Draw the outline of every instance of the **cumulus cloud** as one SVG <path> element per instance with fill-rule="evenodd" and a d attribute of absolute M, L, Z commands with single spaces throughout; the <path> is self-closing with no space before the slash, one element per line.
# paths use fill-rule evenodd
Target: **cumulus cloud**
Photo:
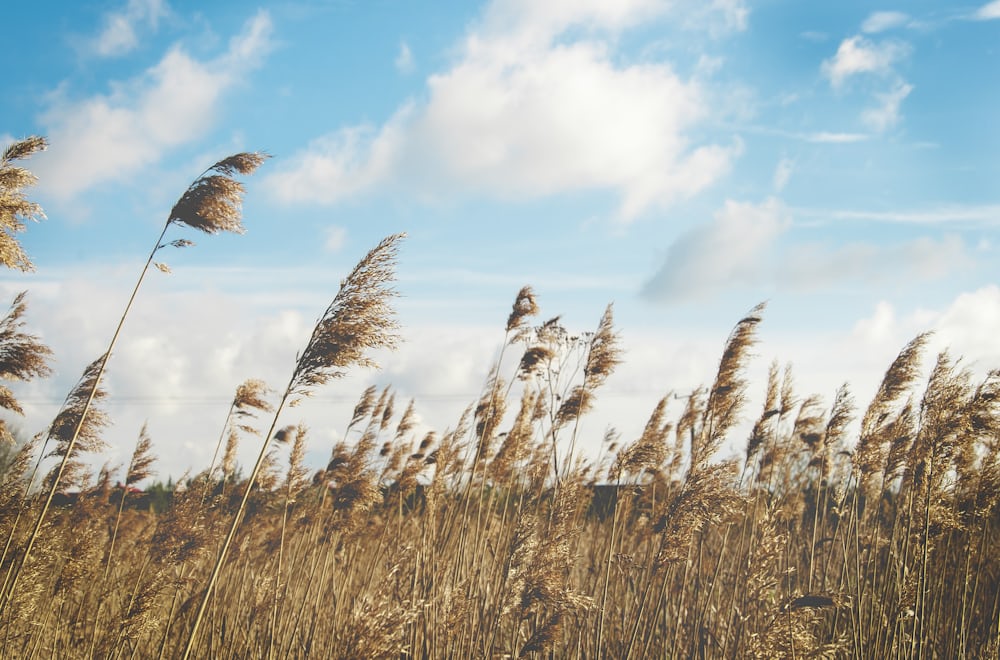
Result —
<path fill-rule="evenodd" d="M 989 20 L 1000 19 L 1000 0 L 994 0 L 982 6 L 975 12 L 974 17 L 979 20 Z"/>
<path fill-rule="evenodd" d="M 378 129 L 370 125 L 348 127 L 313 140 L 305 149 L 290 157 L 284 167 L 280 166 L 277 172 L 266 177 L 264 185 L 280 200 L 288 202 L 304 202 L 331 204 L 368 191 L 376 185 L 389 179 L 397 166 L 404 133 L 403 123 L 409 113 L 405 109 L 397 114 L 397 118 Z"/>
<path fill-rule="evenodd" d="M 877 33 L 889 30 L 905 25 L 909 22 L 909 16 L 903 12 L 895 11 L 877 11 L 869 15 L 863 23 L 860 29 L 866 33 Z"/>
<path fill-rule="evenodd" d="M 620 196 L 619 217 L 627 222 L 651 208 L 664 207 L 704 189 L 725 173 L 742 147 L 737 139 L 727 144 L 697 144 L 689 134 L 712 113 L 705 92 L 696 81 L 681 79 L 666 62 L 620 63 L 610 41 L 594 37 L 563 39 L 566 29 L 576 26 L 605 31 L 621 30 L 664 8 L 658 3 L 638 0 L 622 3 L 529 3 L 513 0 L 492 4 L 478 30 L 469 33 L 454 66 L 427 79 L 427 102 L 407 104 L 382 127 L 359 126 L 340 130 L 314 141 L 268 180 L 270 189 L 281 200 L 332 203 L 388 182 L 415 187 L 431 195 L 472 192 L 500 198 L 538 197 L 578 190 L 607 190 Z"/>
<path fill-rule="evenodd" d="M 203 62 L 192 57 L 179 47 L 171 48 L 160 62 L 135 79 L 113 84 L 109 93 L 73 100 L 63 86 L 50 95 L 47 108 L 39 119 L 53 146 L 38 157 L 36 168 L 45 190 L 64 200 L 103 182 L 123 179 L 156 162 L 170 149 L 198 138 L 213 124 L 220 100 L 246 73 L 256 67 L 270 48 L 272 25 L 267 12 L 258 12 L 245 26 L 242 32 L 231 39 L 227 51 L 214 60 Z"/>
<path fill-rule="evenodd" d="M 130 0 L 122 10 L 105 14 L 103 30 L 91 42 L 92 51 L 102 57 L 120 56 L 129 53 L 139 45 L 139 31 L 146 29 L 152 32 L 156 31 L 160 19 L 169 14 L 169 8 L 165 0 Z"/>
<path fill-rule="evenodd" d="M 936 352 L 947 350 L 955 357 L 962 357 L 964 364 L 981 373 L 1000 365 L 1000 350 L 995 339 L 1000 330 L 1000 286 L 989 285 L 970 291 L 960 292 L 952 300 L 937 308 L 921 307 L 913 309 L 900 309 L 887 301 L 880 301 L 868 316 L 858 320 L 844 341 L 844 347 L 879 348 L 884 354 L 893 349 L 897 350 L 920 332 L 933 331 L 924 360 L 926 369 L 932 363 Z"/>
<path fill-rule="evenodd" d="M 833 57 L 823 62 L 822 70 L 834 88 L 839 89 L 852 77 L 862 74 L 868 74 L 885 77 L 893 74 L 893 65 L 909 53 L 909 46 L 895 41 L 874 42 L 861 36 L 853 36 L 842 41 Z"/>

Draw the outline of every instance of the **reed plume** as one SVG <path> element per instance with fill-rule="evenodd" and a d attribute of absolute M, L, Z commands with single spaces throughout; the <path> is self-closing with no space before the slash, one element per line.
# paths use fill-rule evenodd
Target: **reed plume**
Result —
<path fill-rule="evenodd" d="M 660 470 L 666 460 L 668 451 L 667 440 L 673 428 L 673 423 L 664 421 L 669 395 L 660 399 L 650 416 L 640 437 L 622 452 L 618 466 L 613 478 L 617 479 L 621 477 L 622 473 L 630 473 L 640 477 L 647 471 L 651 473 Z"/>
<path fill-rule="evenodd" d="M 540 310 L 532 287 L 524 285 L 516 297 L 506 324 L 506 334 L 514 333 L 510 340 L 512 343 L 523 338 L 530 329 L 526 323 L 527 319 L 537 315 Z"/>
<path fill-rule="evenodd" d="M 853 461 L 855 477 L 860 485 L 867 486 L 879 472 L 884 464 L 887 450 L 886 439 L 880 432 L 889 419 L 901 396 L 909 390 L 919 374 L 919 365 L 923 350 L 930 337 L 929 333 L 922 333 L 909 342 L 902 350 L 886 372 L 875 396 L 864 413 L 861 422 L 861 433 Z"/>
<path fill-rule="evenodd" d="M 47 148 L 47 142 L 45 138 L 37 136 L 31 136 L 7 146 L 0 157 L 0 263 L 9 268 L 25 271 L 34 271 L 34 266 L 16 238 L 16 234 L 25 231 L 25 220 L 37 221 L 46 217 L 40 205 L 27 199 L 23 190 L 37 183 L 37 177 L 27 169 L 16 165 L 15 161 L 22 160 Z"/>
<path fill-rule="evenodd" d="M 126 499 L 131 487 L 149 477 L 153 474 L 152 467 L 158 458 L 152 453 L 152 441 L 148 432 L 147 424 L 145 422 L 140 430 L 139 436 L 127 469 L 124 484 L 122 484 L 118 509 L 107 554 L 105 576 L 105 581 L 111 569 L 113 555 Z"/>
<path fill-rule="evenodd" d="M 235 452 L 238 445 L 237 429 L 254 436 L 259 431 L 248 423 L 256 417 L 256 411 L 271 412 L 274 408 L 265 398 L 271 391 L 263 380 L 250 378 L 238 386 L 233 399 L 206 475 L 203 498 L 207 496 L 212 484 L 217 459 L 224 440 L 226 440 L 226 445 L 221 466 L 224 480 L 230 475 L 235 467 Z"/>
<path fill-rule="evenodd" d="M 51 374 L 49 363 L 53 352 L 36 336 L 22 331 L 25 324 L 23 317 L 27 308 L 26 292 L 21 292 L 15 298 L 8 312 L 0 322 L 0 380 L 9 381 L 26 381 Z M 6 385 L 0 384 L 0 407 L 23 416 L 23 409 L 11 390 Z M 4 420 L 0 420 L 0 442 L 13 443 L 13 438 Z"/>
<path fill-rule="evenodd" d="M 737 423 L 740 411 L 745 401 L 746 380 L 745 368 L 750 349 L 756 341 L 755 333 L 766 303 L 760 303 L 738 322 L 727 341 L 714 383 L 708 393 L 699 438 L 691 445 L 691 465 L 703 465 L 715 455 L 729 430 Z"/>

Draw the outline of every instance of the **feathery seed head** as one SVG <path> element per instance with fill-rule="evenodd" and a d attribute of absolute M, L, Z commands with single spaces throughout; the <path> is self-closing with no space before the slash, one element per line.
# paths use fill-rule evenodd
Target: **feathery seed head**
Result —
<path fill-rule="evenodd" d="M 148 432 L 147 424 L 144 423 L 140 431 L 139 438 L 131 458 L 126 477 L 126 485 L 130 486 L 142 481 L 153 474 L 152 466 L 157 460 L 156 456 L 152 453 L 152 442 Z"/>
<path fill-rule="evenodd" d="M 236 174 L 250 174 L 269 157 L 266 153 L 241 153 L 227 158 L 211 166 L 204 175 L 195 180 L 172 208 L 167 222 L 185 225 L 209 234 L 216 234 L 225 231 L 244 233 L 241 209 L 244 186 L 232 177 Z"/>
<path fill-rule="evenodd" d="M 46 148 L 48 144 L 43 137 L 33 136 L 9 145 L 0 157 L 0 264 L 23 271 L 34 271 L 33 265 L 14 235 L 25 230 L 25 220 L 37 221 L 45 217 L 41 206 L 25 198 L 24 189 L 37 182 L 37 178 L 28 170 L 13 164 L 13 161 L 24 159 Z"/>
<path fill-rule="evenodd" d="M 48 363 L 52 353 L 48 347 L 41 343 L 38 337 L 23 332 L 24 321 L 22 317 L 26 310 L 25 291 L 16 296 L 7 315 L 0 322 L 0 378 L 7 380 L 16 380 L 23 381 L 46 376 L 52 373 Z M 0 407 L 22 414 L 20 406 L 8 388 L 0 385 Z"/>
<path fill-rule="evenodd" d="M 533 290 L 530 286 L 524 286 L 518 293 L 507 321 L 506 330 L 508 332 L 522 328 L 527 318 L 538 314 L 539 310 Z"/>
<path fill-rule="evenodd" d="M 399 342 L 398 325 L 390 302 L 398 293 L 390 286 L 395 278 L 395 263 L 399 243 L 406 234 L 395 234 L 384 239 L 363 258 L 343 282 L 336 296 L 315 327 L 309 342 L 299 358 L 292 380 L 290 391 L 298 397 L 308 396 L 312 389 L 333 379 L 343 377 L 350 366 L 373 367 L 379 366 L 367 356 L 367 351 L 382 348 L 395 348 Z"/>

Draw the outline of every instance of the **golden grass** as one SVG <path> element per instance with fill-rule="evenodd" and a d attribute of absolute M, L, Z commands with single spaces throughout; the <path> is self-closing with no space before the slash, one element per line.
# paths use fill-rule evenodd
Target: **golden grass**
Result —
<path fill-rule="evenodd" d="M 399 330 L 392 310 L 394 268 L 400 236 L 390 236 L 369 252 L 346 278 L 298 357 L 283 392 L 251 378 L 236 389 L 211 464 L 155 509 L 146 495 L 112 489 L 113 470 L 94 476 L 79 452 L 100 452 L 105 416 L 98 405 L 107 353 L 90 365 L 47 432 L 20 446 L 0 475 L 1 574 L 0 657 L 412 658 L 618 658 L 997 657 L 1000 620 L 1000 371 L 979 381 L 944 352 L 921 384 L 924 334 L 905 346 L 852 432 L 855 404 L 846 384 L 830 400 L 796 394 L 791 370 L 774 364 L 760 390 L 764 403 L 739 458 L 719 455 L 731 440 L 753 388 L 745 373 L 764 306 L 745 314 L 727 338 L 713 379 L 672 410 L 670 394 L 655 404 L 639 437 L 623 441 L 609 429 L 599 459 L 590 460 L 575 449 L 586 428 L 586 413 L 622 356 L 609 305 L 594 332 L 572 333 L 556 318 L 532 326 L 540 307 L 530 286 L 520 290 L 504 326 L 501 352 L 477 398 L 451 427 L 414 437 L 419 401 L 397 406 L 392 388 L 364 390 L 326 467 L 312 474 L 303 466 L 307 426 L 278 424 L 284 408 L 354 368 L 372 366 L 369 349 L 396 346 Z M 166 222 L 208 232 L 241 231 L 237 174 L 250 174 L 265 158 L 258 154 L 237 154 L 210 167 L 181 197 Z M 19 296 L 0 328 L 0 379 L 17 380 L 47 375 L 48 350 L 23 329 L 24 299 Z M 45 146 L 38 138 L 6 151 L 0 173 L 7 229 L 39 211 L 19 192 L 34 179 L 10 163 Z M 234 457 L 241 432 L 256 437 L 255 415 L 273 414 L 254 468 L 240 481 Z M 154 445 L 143 428 L 123 480 L 127 486 L 150 476 Z M 28 488 L 49 453 L 60 459 L 39 492 Z M 9 267 L 24 268 L 26 259 L 0 242 L 0 255 Z M 184 238 L 164 244 L 161 234 L 138 283 L 160 249 L 190 245 Z M 0 405 L 17 412 L 16 401 L 0 388 Z"/>

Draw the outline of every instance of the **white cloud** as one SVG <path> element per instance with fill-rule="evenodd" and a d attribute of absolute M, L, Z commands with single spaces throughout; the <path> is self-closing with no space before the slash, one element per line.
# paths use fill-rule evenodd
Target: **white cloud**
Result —
<path fill-rule="evenodd" d="M 909 16 L 903 12 L 893 11 L 876 11 L 869 15 L 863 23 L 861 29 L 864 33 L 877 33 L 889 30 L 905 25 L 909 22 Z"/>
<path fill-rule="evenodd" d="M 674 302 L 694 299 L 719 292 L 736 282 L 752 283 L 759 280 L 766 254 L 772 247 L 774 240 L 790 226 L 791 218 L 781 201 L 772 198 L 760 204 L 745 203 L 728 200 L 712 221 L 696 228 L 678 239 L 672 244 L 660 269 L 644 287 L 644 293 L 648 298 L 661 302 Z"/>
<path fill-rule="evenodd" d="M 415 62 L 411 51 L 407 43 L 404 40 L 400 45 L 399 51 L 394 61 L 395 68 L 401 73 L 406 74 L 413 72 L 415 68 Z"/>
<path fill-rule="evenodd" d="M 924 358 L 924 368 L 929 369 L 937 352 L 947 349 L 954 359 L 961 357 L 964 364 L 980 375 L 1000 365 L 1000 350 L 995 339 L 1000 331 L 1000 286 L 989 285 L 978 289 L 957 294 L 955 298 L 942 307 L 901 310 L 887 301 L 880 301 L 869 316 L 859 320 L 844 341 L 845 347 L 852 346 L 869 351 L 874 348 L 887 355 L 893 347 L 897 351 L 917 334 L 928 331 L 932 332 Z M 849 355 L 849 350 L 836 354 Z"/>
<path fill-rule="evenodd" d="M 859 142 L 867 140 L 869 136 L 865 134 L 859 133 L 831 132 L 818 132 L 805 135 L 805 140 L 809 142 L 842 144 Z"/>
<path fill-rule="evenodd" d="M 895 211 L 843 210 L 804 208 L 795 208 L 795 214 L 819 219 L 834 220 L 857 220 L 893 223 L 938 224 L 962 222 L 986 226 L 994 226 L 1000 223 L 1000 205 L 951 205 L 917 211 Z"/>
<path fill-rule="evenodd" d="M 870 139 L 871 135 L 864 133 L 829 131 L 799 132 L 781 129 L 770 126 L 751 125 L 744 127 L 744 130 L 765 135 L 773 135 L 792 140 L 823 144 L 844 144 L 862 142 Z"/>
<path fill-rule="evenodd" d="M 773 177 L 772 184 L 775 192 L 779 192 L 783 190 L 789 181 L 793 172 L 795 163 L 793 160 L 783 156 L 777 165 Z"/>
<path fill-rule="evenodd" d="M 749 14 L 749 10 L 746 4 L 745 0 L 713 0 L 711 7 L 714 10 L 720 12 L 724 20 L 724 24 L 726 28 L 737 31 L 743 31 L 747 29 Z"/>
<path fill-rule="evenodd" d="M 602 0 L 552 0 L 548 2 L 535 2 L 531 0 L 495 0 L 486 10 L 483 29 L 486 34 L 516 36 L 526 42 L 545 43 L 558 34 L 574 26 L 595 29 L 618 31 L 631 27 L 646 19 L 651 18 L 666 11 L 669 6 L 661 0 L 623 0 L 619 2 L 606 2 Z"/>
<path fill-rule="evenodd" d="M 830 59 L 824 61 L 821 68 L 835 89 L 841 88 L 851 77 L 862 74 L 870 74 L 884 77 L 892 74 L 894 64 L 909 53 L 909 47 L 904 43 L 893 41 L 873 42 L 861 36 L 854 36 L 842 41 L 835 55 Z"/>
<path fill-rule="evenodd" d="M 979 20 L 987 20 L 1000 19 L 1000 0 L 994 0 L 982 6 L 974 14 L 975 18 Z"/>
<path fill-rule="evenodd" d="M 903 101 L 913 89 L 912 85 L 899 81 L 894 87 L 885 93 L 876 94 L 876 98 L 881 105 L 865 110 L 862 114 L 862 121 L 876 132 L 882 132 L 894 126 L 900 119 L 900 107 Z"/>
<path fill-rule="evenodd" d="M 995 339 L 1000 333 L 1000 286 L 990 285 L 974 291 L 962 293 L 940 315 L 934 325 L 935 332 L 946 345 L 953 346 L 957 355 L 964 355 L 972 360 L 986 362 L 989 367 L 997 367 L 1000 362 L 1000 350 Z"/>
<path fill-rule="evenodd" d="M 271 191 L 282 200 L 331 203 L 369 190 L 376 184 L 395 182 L 433 195 L 473 192 L 501 198 L 529 198 L 580 190 L 600 189 L 620 195 L 619 218 L 629 221 L 650 208 L 663 207 L 703 189 L 723 175 L 742 147 L 738 140 L 726 145 L 693 143 L 687 134 L 713 112 L 698 82 L 682 80 L 666 63 L 619 64 L 610 44 L 594 39 L 555 40 L 570 24 L 620 29 L 661 8 L 654 2 L 523 3 L 514 1 L 493 4 L 481 30 L 467 36 L 460 60 L 451 68 L 427 79 L 427 103 L 407 105 L 381 128 L 361 127 L 343 129 L 313 142 L 269 179 Z"/>
<path fill-rule="evenodd" d="M 346 228 L 339 226 L 333 226 L 327 228 L 324 233 L 325 238 L 324 243 L 324 249 L 328 252 L 336 253 L 342 249 L 346 241 L 347 233 Z"/>
<path fill-rule="evenodd" d="M 404 122 L 409 113 L 405 109 L 379 130 L 367 125 L 350 127 L 312 141 L 307 148 L 288 159 L 283 167 L 279 166 L 278 171 L 265 178 L 265 185 L 280 201 L 331 204 L 365 192 L 391 177 L 399 159 Z"/>
<path fill-rule="evenodd" d="M 884 244 L 857 242 L 836 246 L 791 240 L 788 231 L 793 225 L 791 211 L 779 200 L 773 198 L 759 204 L 728 201 L 713 219 L 681 236 L 669 247 L 663 264 L 644 286 L 643 294 L 651 300 L 669 303 L 708 297 L 734 287 L 758 287 L 768 290 L 815 290 L 848 282 L 865 282 L 939 279 L 973 263 L 973 258 L 960 238 L 951 235 L 938 239 L 923 237 L 905 242 Z"/>
<path fill-rule="evenodd" d="M 123 10 L 109 13 L 104 17 L 104 28 L 91 44 L 92 50 L 98 55 L 107 57 L 124 55 L 136 48 L 139 43 L 138 29 L 147 29 L 155 33 L 160 19 L 168 15 L 169 8 L 165 0 L 130 0 Z"/>
<path fill-rule="evenodd" d="M 773 269 L 774 282 L 793 289 L 814 290 L 847 281 L 872 283 L 885 281 L 922 280 L 940 279 L 960 269 L 971 266 L 972 257 L 961 239 L 955 236 L 947 236 L 940 239 L 922 237 L 905 242 L 883 245 L 867 242 L 854 242 L 834 248 L 828 245 L 801 243 L 791 246 L 781 254 Z"/>
<path fill-rule="evenodd" d="M 165 151 L 200 137 L 213 124 L 221 96 L 257 65 L 270 48 L 271 21 L 267 12 L 259 12 L 229 44 L 228 52 L 209 62 L 197 61 L 177 46 L 169 50 L 160 62 L 132 81 L 112 84 L 110 92 L 78 100 L 69 99 L 64 87 L 50 95 L 47 109 L 39 119 L 53 146 L 38 157 L 37 168 L 43 187 L 59 198 L 67 199 L 86 189 L 107 181 L 125 179 L 159 160 Z"/>

